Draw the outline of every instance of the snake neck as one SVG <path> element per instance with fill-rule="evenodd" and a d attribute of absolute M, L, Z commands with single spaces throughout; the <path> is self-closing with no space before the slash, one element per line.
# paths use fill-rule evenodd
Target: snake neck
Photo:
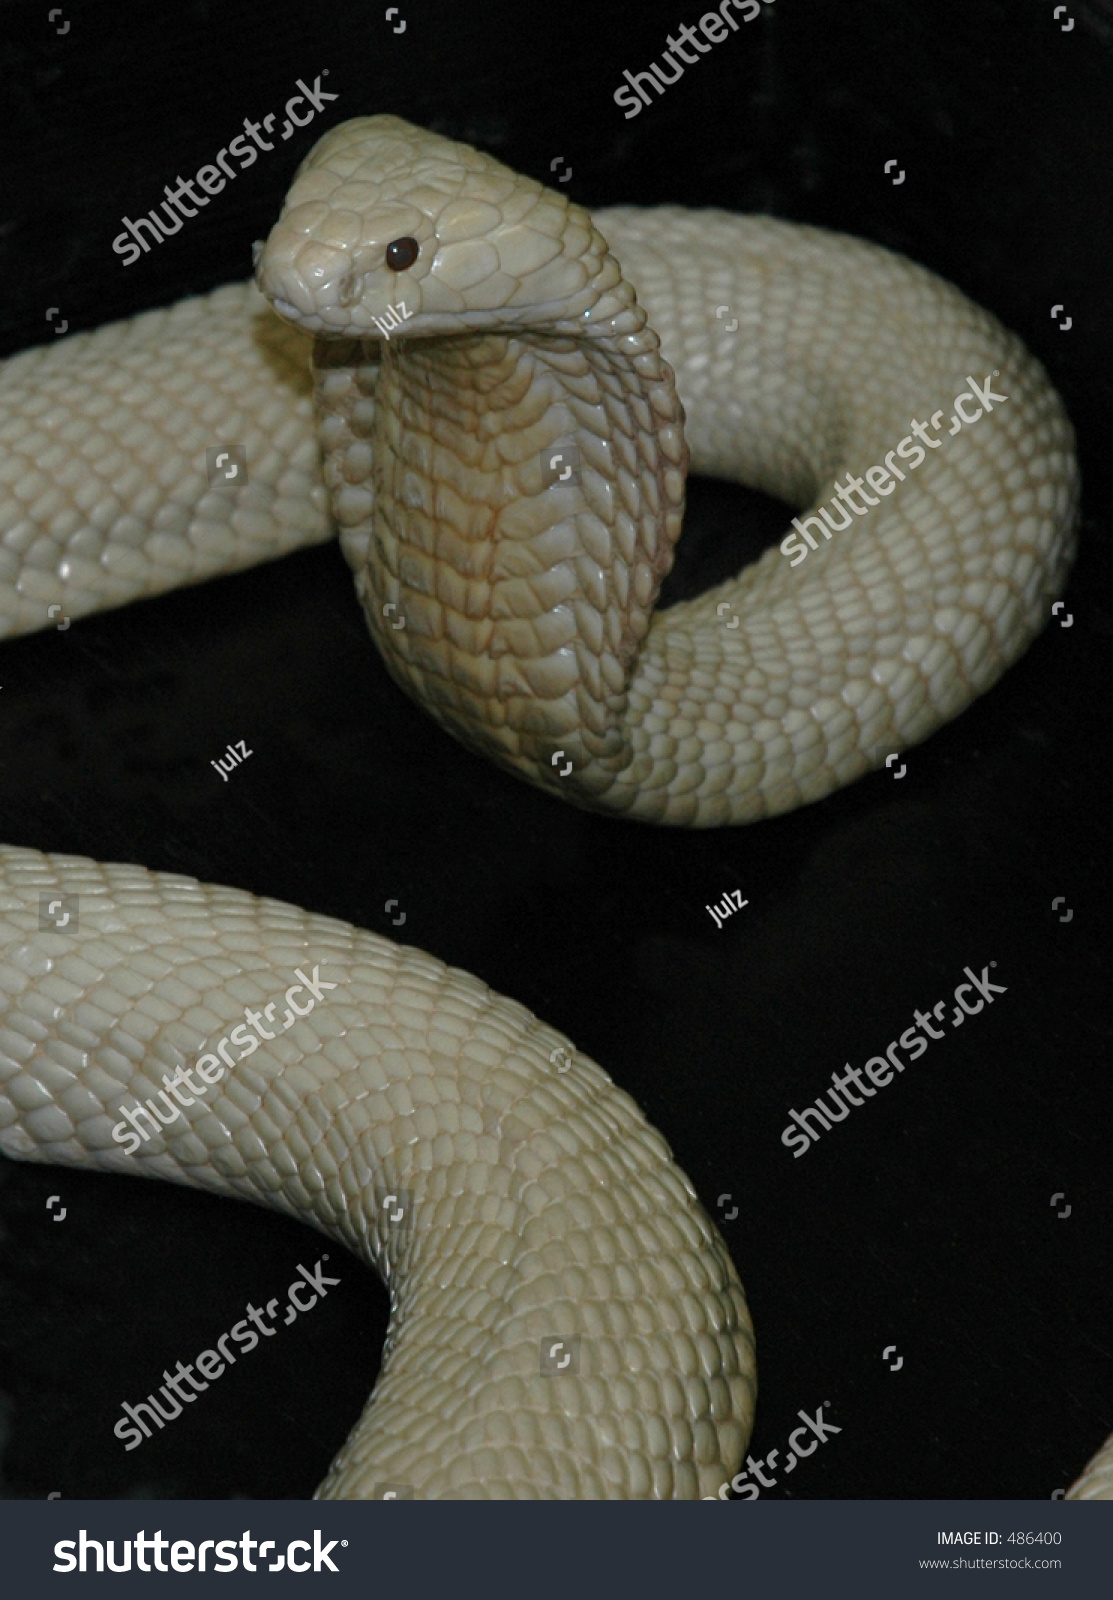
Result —
<path fill-rule="evenodd" d="M 314 357 L 318 416 L 331 504 L 373 636 L 394 679 L 463 743 L 574 801 L 604 791 L 633 759 L 624 722 L 630 677 L 681 527 L 688 453 L 672 370 L 659 354 L 659 341 L 612 257 L 589 310 L 535 329 L 374 342 L 317 341 Z"/>

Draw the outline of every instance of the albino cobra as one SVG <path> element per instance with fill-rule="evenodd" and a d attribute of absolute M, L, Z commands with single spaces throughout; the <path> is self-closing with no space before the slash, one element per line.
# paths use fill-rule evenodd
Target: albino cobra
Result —
<path fill-rule="evenodd" d="M 991 685 L 1045 625 L 1073 557 L 1078 487 L 1071 427 L 1042 367 L 997 322 L 927 271 L 873 245 L 802 226 L 717 212 L 585 210 L 482 154 L 383 115 L 334 127 L 304 161 L 249 282 L 7 361 L 0 418 L 0 619 L 7 634 L 45 627 L 53 605 L 72 617 L 266 560 L 339 531 L 375 639 L 395 679 L 465 743 L 575 804 L 656 822 L 702 826 L 751 821 L 824 796 L 940 726 Z M 753 1417 L 754 1361 L 749 1316 L 727 1251 L 659 1137 L 602 1071 L 521 1007 L 422 953 L 287 905 L 165 874 L 6 847 L 0 850 L 0 1148 L 15 1157 L 163 1177 L 277 1207 L 333 1235 L 376 1266 L 390 1286 L 392 1318 L 376 1392 L 318 1493 L 351 1499 L 402 1482 L 420 1498 L 688 1498 L 715 1495 L 739 1465 Z M 652 616 L 680 527 L 689 450 L 694 467 L 814 508 L 885 460 L 875 506 L 794 564 L 777 548 L 706 596 Z M 121 1107 L 142 1100 L 312 963 L 337 987 L 196 1098 L 133 1155 L 119 1136 Z M 246 486 L 206 488 L 204 453 L 216 440 L 247 458 Z M 78 895 L 77 929 L 40 931 L 39 896 Z M 1113 1496 L 1110 1450 L 1071 1493 Z M 922 462 L 891 454 L 922 418 Z M 542 476 L 555 451 L 575 473 Z M 973 386 L 996 397 L 973 417 Z"/>

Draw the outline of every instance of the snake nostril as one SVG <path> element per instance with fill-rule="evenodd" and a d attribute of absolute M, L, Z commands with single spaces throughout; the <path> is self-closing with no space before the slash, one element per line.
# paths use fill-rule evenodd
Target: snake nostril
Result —
<path fill-rule="evenodd" d="M 419 251 L 419 246 L 416 240 L 409 236 L 403 236 L 389 243 L 386 249 L 386 264 L 393 271 L 400 272 L 410 267 L 417 258 Z"/>
<path fill-rule="evenodd" d="M 350 307 L 360 299 L 363 288 L 362 276 L 352 271 L 344 279 L 338 289 L 337 299 L 340 305 L 346 307 Z"/>

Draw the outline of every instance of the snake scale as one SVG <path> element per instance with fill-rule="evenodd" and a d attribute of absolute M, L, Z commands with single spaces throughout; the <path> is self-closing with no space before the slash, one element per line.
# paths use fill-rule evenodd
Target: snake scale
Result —
<path fill-rule="evenodd" d="M 772 219 L 678 209 L 587 211 L 485 155 L 387 115 L 335 126 L 303 161 L 250 281 L 10 358 L 0 384 L 0 626 L 7 635 L 44 627 L 59 604 L 71 618 L 241 568 L 339 533 L 372 633 L 393 677 L 461 741 L 566 801 L 650 822 L 705 827 L 756 820 L 820 798 L 928 735 L 991 686 L 1045 625 L 1073 557 L 1078 487 L 1071 426 L 1041 366 L 995 320 L 923 268 L 867 242 Z M 288 905 L 165 873 L 6 846 L 0 849 L 0 1147 L 8 1156 L 166 1178 L 287 1211 L 343 1242 L 382 1273 L 393 1310 L 378 1386 L 317 1494 L 358 1499 L 400 1482 L 421 1498 L 690 1498 L 716 1495 L 737 1469 L 751 1428 L 756 1375 L 750 1319 L 728 1252 L 660 1137 L 603 1071 L 522 1007 L 419 951 Z M 653 614 L 680 531 L 688 465 L 809 507 L 783 546 L 696 600 Z M 222 1069 L 213 1042 L 313 964 L 322 1000 Z M 142 1143 L 120 1118 L 202 1057 L 217 1066 Z M 246 484 L 210 486 L 203 460 L 216 439 L 250 463 Z M 1071 1494 L 1113 1498 L 1113 1450 L 1106 1448 Z M 40 925 L 41 897 L 76 896 L 77 929 Z"/>

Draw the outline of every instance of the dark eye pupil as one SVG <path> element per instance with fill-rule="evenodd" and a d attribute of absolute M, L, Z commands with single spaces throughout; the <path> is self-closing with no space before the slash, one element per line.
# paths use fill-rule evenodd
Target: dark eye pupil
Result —
<path fill-rule="evenodd" d="M 393 271 L 400 272 L 411 266 L 419 254 L 419 247 L 417 242 L 414 238 L 407 236 L 392 241 L 386 248 L 386 263 Z"/>

